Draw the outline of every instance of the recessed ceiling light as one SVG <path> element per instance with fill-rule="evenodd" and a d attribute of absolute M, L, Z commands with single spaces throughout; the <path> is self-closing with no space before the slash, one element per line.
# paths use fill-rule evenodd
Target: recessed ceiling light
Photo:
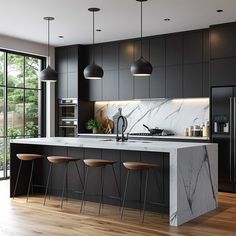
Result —
<path fill-rule="evenodd" d="M 224 11 L 221 9 L 215 10 L 219 13 Z"/>
<path fill-rule="evenodd" d="M 97 32 L 101 32 L 103 30 L 100 29 L 96 29 Z"/>
<path fill-rule="evenodd" d="M 57 37 L 61 39 L 65 37 L 61 35 L 60 35 Z"/>
<path fill-rule="evenodd" d="M 170 21 L 170 18 L 165 18 L 164 21 Z"/>

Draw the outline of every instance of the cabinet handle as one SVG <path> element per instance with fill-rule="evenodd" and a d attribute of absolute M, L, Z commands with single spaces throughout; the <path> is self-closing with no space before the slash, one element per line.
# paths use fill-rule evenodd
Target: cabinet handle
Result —
<path fill-rule="evenodd" d="M 233 129 L 233 121 L 232 121 L 233 119 L 232 118 L 233 114 L 234 102 L 232 97 L 230 97 L 230 164 L 229 162 L 230 168 L 230 182 L 232 182 L 232 151 L 235 151 L 232 148 L 233 136 L 234 136 L 233 132 L 234 134 Z"/>

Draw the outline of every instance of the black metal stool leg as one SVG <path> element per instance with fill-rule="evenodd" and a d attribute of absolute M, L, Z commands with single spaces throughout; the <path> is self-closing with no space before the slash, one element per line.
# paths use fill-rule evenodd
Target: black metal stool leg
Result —
<path fill-rule="evenodd" d="M 28 203 L 28 198 L 30 190 L 32 178 L 34 166 L 34 160 L 32 160 L 32 163 L 30 177 L 28 186 L 27 197 L 27 201 Z"/>
<path fill-rule="evenodd" d="M 78 166 L 76 162 L 77 161 L 74 162 L 77 170 L 80 181 L 81 184 L 83 189 L 84 189 L 83 181 L 82 180 Z"/>
<path fill-rule="evenodd" d="M 144 222 L 144 218 L 146 205 L 147 192 L 148 182 L 149 173 L 149 169 L 147 169 L 147 171 L 145 185 L 144 199 L 143 208 L 142 223 Z"/>
<path fill-rule="evenodd" d="M 129 170 L 127 170 L 127 174 L 125 188 L 123 200 L 121 211 L 121 220 L 123 218 L 123 214 L 125 202 L 127 190 L 128 183 L 129 177 Z"/>
<path fill-rule="evenodd" d="M 161 194 L 161 202 L 163 202 L 163 192 L 161 192 L 160 184 L 159 183 L 157 174 L 155 168 L 153 168 L 153 171 L 155 176 L 157 187 L 159 194 Z"/>
<path fill-rule="evenodd" d="M 101 172 L 101 182 L 100 195 L 100 199 L 99 210 L 98 215 L 100 215 L 101 207 L 101 206 L 103 203 L 103 194 L 104 180 L 104 175 L 103 177 L 104 173 L 104 167 L 102 167 Z"/>
<path fill-rule="evenodd" d="M 87 184 L 88 175 L 89 167 L 86 167 L 85 182 L 83 192 L 81 205 L 80 210 L 80 214 L 82 212 L 82 208 L 84 203 L 85 196 Z"/>
<path fill-rule="evenodd" d="M 13 200 L 15 197 L 16 191 L 19 179 L 19 177 L 21 169 L 22 164 L 22 160 L 20 160 L 20 164 L 19 167 L 16 181 L 13 195 Z"/>
<path fill-rule="evenodd" d="M 46 202 L 46 200 L 48 189 L 49 184 L 51 175 L 52 167 L 52 165 L 54 164 L 50 163 L 49 171 L 48 175 L 46 188 L 45 192 L 44 201 L 44 206 Z"/>
<path fill-rule="evenodd" d="M 67 178 L 68 168 L 68 163 L 66 163 L 65 166 L 65 170 L 64 177 L 63 186 L 61 200 L 61 209 L 63 206 L 64 195 L 66 184 L 67 180 L 66 182 Z"/>
<path fill-rule="evenodd" d="M 112 166 L 112 170 L 113 172 L 116 185 L 119 198 L 120 198 L 120 207 L 122 203 L 121 199 L 121 195 L 119 187 L 117 178 L 115 172 L 114 167 L 115 166 L 111 165 Z"/>

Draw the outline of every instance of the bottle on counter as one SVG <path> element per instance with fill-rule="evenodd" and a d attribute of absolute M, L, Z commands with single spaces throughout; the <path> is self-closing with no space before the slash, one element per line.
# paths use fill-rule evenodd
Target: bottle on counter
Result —
<path fill-rule="evenodd" d="M 191 136 L 189 137 L 193 136 L 193 126 L 190 126 L 189 130 L 187 131 L 189 131 L 189 135 L 187 136 Z"/>
<path fill-rule="evenodd" d="M 184 131 L 184 136 L 189 136 L 189 128 L 186 128 L 185 133 Z"/>
<path fill-rule="evenodd" d="M 201 135 L 201 129 L 199 125 L 195 125 L 193 129 L 193 136 L 196 137 L 200 137 Z"/>
<path fill-rule="evenodd" d="M 203 127 L 203 135 L 201 136 L 205 137 L 209 137 L 210 133 L 210 128 L 209 121 L 205 122 L 205 123 Z"/>

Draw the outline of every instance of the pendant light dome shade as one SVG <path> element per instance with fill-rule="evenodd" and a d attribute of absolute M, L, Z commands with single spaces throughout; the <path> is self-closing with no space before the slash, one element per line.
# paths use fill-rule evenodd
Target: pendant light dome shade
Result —
<path fill-rule="evenodd" d="M 87 79 L 100 79 L 102 78 L 104 73 L 102 68 L 96 64 L 94 63 L 89 65 L 84 69 L 84 77 Z"/>
<path fill-rule="evenodd" d="M 40 72 L 40 80 L 43 82 L 56 82 L 57 80 L 57 72 L 49 66 L 48 67 Z"/>
<path fill-rule="evenodd" d="M 93 49 L 92 47 L 93 62 L 84 69 L 84 77 L 87 79 L 100 79 L 102 78 L 104 73 L 102 68 L 95 63 L 94 57 L 94 44 L 95 32 L 94 28 L 95 24 L 95 19 L 94 15 L 96 11 L 97 12 L 101 10 L 98 8 L 89 8 L 88 11 L 93 13 Z"/>
<path fill-rule="evenodd" d="M 150 76 L 152 73 L 153 68 L 152 67 L 151 63 L 144 59 L 143 54 L 142 37 L 143 39 L 143 25 L 142 27 L 143 21 L 143 2 L 145 2 L 148 0 L 137 0 L 135 1 L 142 3 L 140 4 L 141 16 L 141 35 L 140 39 L 141 43 L 141 56 L 137 61 L 133 62 L 130 68 L 131 72 L 132 75 L 136 77 L 137 76 L 141 77 L 142 76 Z"/>
<path fill-rule="evenodd" d="M 48 23 L 48 43 L 47 45 L 48 49 L 47 68 L 41 71 L 39 76 L 42 83 L 43 82 L 56 82 L 57 80 L 57 72 L 51 67 L 49 62 L 50 54 L 50 21 L 54 20 L 56 18 L 52 17 L 44 17 L 43 19 L 47 21 Z"/>
<path fill-rule="evenodd" d="M 152 69 L 153 71 L 152 65 L 146 60 L 142 57 L 136 61 L 133 64 L 132 62 L 131 68 L 131 72 L 133 76 L 150 76 L 152 73 Z"/>

